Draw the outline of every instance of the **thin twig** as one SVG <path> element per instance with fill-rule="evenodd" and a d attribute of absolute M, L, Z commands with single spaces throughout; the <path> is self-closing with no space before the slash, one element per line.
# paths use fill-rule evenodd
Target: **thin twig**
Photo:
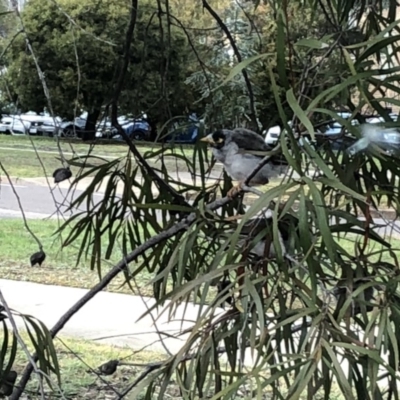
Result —
<path fill-rule="evenodd" d="M 131 390 L 152 372 L 163 367 L 164 366 L 168 366 L 168 361 L 162 361 L 158 362 L 141 365 L 136 363 L 136 366 L 145 367 L 145 369 L 133 383 L 123 392 L 121 396 L 116 398 L 116 400 L 119 400 L 126 396 Z M 192 360 L 199 356 L 196 352 L 195 354 L 191 354 L 184 357 L 178 362 L 180 363 Z M 222 354 L 226 352 L 226 348 L 217 348 L 217 354 Z M 124 363 L 121 365 L 130 365 L 135 366 L 135 364 Z M 172 360 L 176 359 L 173 356 Z"/>
<path fill-rule="evenodd" d="M 138 0 L 132 0 L 130 20 L 126 35 L 124 55 L 123 64 L 115 86 L 114 95 L 111 104 L 111 123 L 118 131 L 129 147 L 130 150 L 139 163 L 154 180 L 160 191 L 165 191 L 171 194 L 178 205 L 182 205 L 188 207 L 191 205 L 185 201 L 184 197 L 180 194 L 160 177 L 142 156 L 119 123 L 117 118 L 118 116 L 118 101 L 123 88 L 123 85 L 130 61 L 130 50 L 134 31 L 136 24 Z"/>
<path fill-rule="evenodd" d="M 56 0 L 51 0 L 56 6 L 63 15 L 67 18 L 70 23 L 82 31 L 82 32 L 91 37 L 97 41 L 102 42 L 109 45 L 113 47 L 117 47 L 118 45 L 107 40 L 105 40 L 87 31 L 76 22 L 59 4 Z"/>
<path fill-rule="evenodd" d="M 242 62 L 242 58 L 235 41 L 227 26 L 206 0 L 202 0 L 203 7 L 206 9 L 215 20 L 225 34 L 230 43 L 238 62 Z M 249 97 L 250 107 L 250 117 L 253 125 L 254 125 L 253 129 L 259 130 L 259 126 L 257 120 L 257 116 L 253 89 L 246 69 L 244 67 L 242 70 L 242 74 L 245 81 Z"/>
<path fill-rule="evenodd" d="M 0 160 L 0 167 L 3 171 L 7 178 L 14 194 L 17 200 L 20 211 L 23 219 L 24 225 L 27 230 L 37 243 L 39 247 L 39 250 L 43 250 L 43 246 L 41 242 L 38 238 L 30 228 L 27 222 L 27 219 L 19 196 L 15 188 L 10 176 Z"/>
<path fill-rule="evenodd" d="M 150 311 L 150 308 L 147 303 L 144 299 L 144 297 L 140 292 L 140 288 L 138 284 L 137 283 L 136 279 L 133 279 L 136 288 L 140 295 L 140 297 L 150 316 L 153 322 L 153 324 L 159 338 L 159 340 L 164 349 L 169 356 L 172 356 L 172 354 L 164 342 L 164 338 L 163 340 L 160 330 L 158 328 L 156 319 L 154 317 Z"/>
<path fill-rule="evenodd" d="M 20 13 L 17 0 L 11 0 L 11 3 L 13 10 L 18 18 L 21 25 L 21 30 L 25 36 L 25 42 L 34 62 L 38 75 L 40 81 L 49 107 L 50 114 L 53 120 L 53 124 L 58 127 L 58 123 L 56 120 L 54 110 L 52 104 L 50 93 L 46 82 L 44 74 L 39 64 L 38 58 L 36 56 L 24 25 L 23 20 Z M 60 156 L 63 161 L 63 164 L 66 164 L 66 160 L 63 154 L 60 144 L 58 135 L 56 135 L 56 141 Z"/>
<path fill-rule="evenodd" d="M 120 393 L 105 379 L 94 369 L 88 364 L 85 361 L 82 357 L 68 346 L 62 339 L 58 338 L 58 339 L 62 344 L 65 347 L 82 363 L 93 373 L 97 375 L 97 376 L 102 382 L 104 384 L 116 394 L 119 395 Z"/>
<path fill-rule="evenodd" d="M 61 212 L 60 208 L 62 204 L 60 206 L 56 199 L 53 192 L 46 169 L 37 149 L 31 136 L 32 135 L 28 135 L 30 141 L 35 153 L 36 157 L 38 160 L 44 173 L 44 174 L 48 188 L 50 189 L 50 193 L 52 197 L 54 204 L 56 208 L 56 213 L 58 217 L 60 213 L 65 221 L 65 219 L 62 212 Z"/>

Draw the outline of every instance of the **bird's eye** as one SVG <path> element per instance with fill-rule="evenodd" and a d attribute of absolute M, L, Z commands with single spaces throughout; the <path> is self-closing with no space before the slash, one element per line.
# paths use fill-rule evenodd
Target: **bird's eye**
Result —
<path fill-rule="evenodd" d="M 216 142 L 218 143 L 222 143 L 224 140 L 224 139 L 220 137 L 221 138 L 218 138 Z"/>

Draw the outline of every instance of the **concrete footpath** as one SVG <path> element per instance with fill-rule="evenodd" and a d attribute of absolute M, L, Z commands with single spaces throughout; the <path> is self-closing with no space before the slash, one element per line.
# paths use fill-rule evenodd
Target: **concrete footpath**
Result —
<path fill-rule="evenodd" d="M 169 309 L 160 316 L 162 309 L 152 312 L 153 319 L 161 316 L 155 323 L 149 314 L 137 322 L 139 317 L 147 311 L 156 301 L 151 298 L 142 298 L 138 296 L 105 292 L 100 292 L 71 318 L 60 333 L 62 335 L 96 341 L 100 343 L 121 346 L 126 346 L 136 350 L 143 349 L 166 353 L 165 346 L 174 354 L 179 351 L 189 334 L 176 338 L 169 337 L 192 327 L 198 319 L 200 307 L 190 303 L 179 307 L 175 315 L 169 320 Z M 16 311 L 33 316 L 42 321 L 50 329 L 66 311 L 89 291 L 85 289 L 63 287 L 0 279 L 0 289 L 9 307 Z M 21 318 L 16 318 L 17 326 L 23 330 L 24 326 Z M 157 329 L 165 334 L 161 344 Z M 220 308 L 215 315 L 224 312 Z"/>

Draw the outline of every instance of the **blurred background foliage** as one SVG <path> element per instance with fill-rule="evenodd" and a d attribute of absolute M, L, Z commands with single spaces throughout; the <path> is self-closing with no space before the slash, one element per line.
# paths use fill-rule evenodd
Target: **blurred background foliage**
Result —
<path fill-rule="evenodd" d="M 397 4 L 395 0 L 224 1 L 139 1 L 137 19 L 128 72 L 121 92 L 120 112 L 147 112 L 162 129 L 171 117 L 195 111 L 202 117 L 201 135 L 217 127 L 247 126 L 259 132 L 278 123 L 286 132 L 280 136 L 281 149 L 292 170 L 257 196 L 249 192 L 215 209 L 206 205 L 225 196 L 232 183 L 199 142 L 192 147 L 154 146 L 140 157 L 131 157 L 135 144 L 130 142 L 128 154 L 115 161 L 96 160 L 90 155 L 68 160 L 73 165 L 81 167 L 74 186 L 89 173 L 96 175 L 88 189 L 71 206 L 82 210 L 79 216 L 64 223 L 70 231 L 63 245 L 68 246 L 80 239 L 80 256 L 88 258 L 101 275 L 107 273 L 100 263 L 118 249 L 125 256 L 159 233 L 161 238 L 123 271 L 129 285 L 144 271 L 151 273 L 154 295 L 159 305 L 167 304 L 172 314 L 177 305 L 191 300 L 202 306 L 196 321 L 179 354 L 171 356 L 164 367 L 152 372 L 132 389 L 129 398 L 162 398 L 172 379 L 179 385 L 181 398 L 350 399 L 399 399 L 398 381 L 400 332 L 399 273 L 397 244 L 379 226 L 390 227 L 398 213 L 400 164 L 396 155 L 370 150 L 351 156 L 343 148 L 333 149 L 332 142 L 316 131 L 334 119 L 356 139 L 361 135 L 352 120 L 363 123 L 367 113 L 383 116 L 388 127 L 399 125 L 389 118 L 388 107 L 399 113 L 399 34 Z M 82 106 L 98 117 L 111 98 L 118 66 L 122 59 L 130 3 L 124 0 L 79 2 L 72 0 L 47 1 L 30 0 L 22 12 L 23 26 L 47 82 L 54 112 L 67 114 Z M 3 96 L 27 109 L 40 110 L 47 104 L 32 55 L 27 51 L 25 35 L 13 36 L 21 21 L 14 28 L 4 24 L 4 62 Z M 238 236 L 252 217 L 263 218 L 267 207 L 273 209 L 267 241 L 276 248 L 277 257 L 253 257 Z M 283 253 L 278 236 L 280 223 L 289 217 L 287 254 Z M 106 181 L 105 200 L 94 208 L 92 200 L 95 188 Z M 215 287 L 221 281 L 229 282 L 216 298 Z M 163 232 L 175 228 L 178 232 L 162 239 Z M 351 118 L 343 120 L 338 111 L 349 111 Z M 244 218 L 236 222 L 226 219 L 240 213 Z M 248 234 L 247 238 L 259 242 L 260 236 Z M 148 160 L 156 158 L 158 163 L 149 167 Z M 299 137 L 311 138 L 300 146 Z M 180 222 L 189 215 L 189 222 Z"/>

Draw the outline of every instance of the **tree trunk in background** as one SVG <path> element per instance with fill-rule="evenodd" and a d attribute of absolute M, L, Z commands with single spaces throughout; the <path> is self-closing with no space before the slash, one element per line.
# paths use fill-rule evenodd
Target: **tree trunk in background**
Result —
<path fill-rule="evenodd" d="M 151 128 L 150 139 L 151 142 L 155 142 L 157 137 L 158 131 L 157 125 L 157 121 L 150 118 L 151 119 L 147 119 L 147 121 L 149 124 Z"/>
<path fill-rule="evenodd" d="M 82 134 L 82 140 L 85 141 L 90 141 L 95 140 L 96 128 L 96 123 L 99 117 L 101 112 L 100 108 L 96 109 L 95 109 L 90 112 L 88 112 L 88 115 L 84 131 Z"/>

